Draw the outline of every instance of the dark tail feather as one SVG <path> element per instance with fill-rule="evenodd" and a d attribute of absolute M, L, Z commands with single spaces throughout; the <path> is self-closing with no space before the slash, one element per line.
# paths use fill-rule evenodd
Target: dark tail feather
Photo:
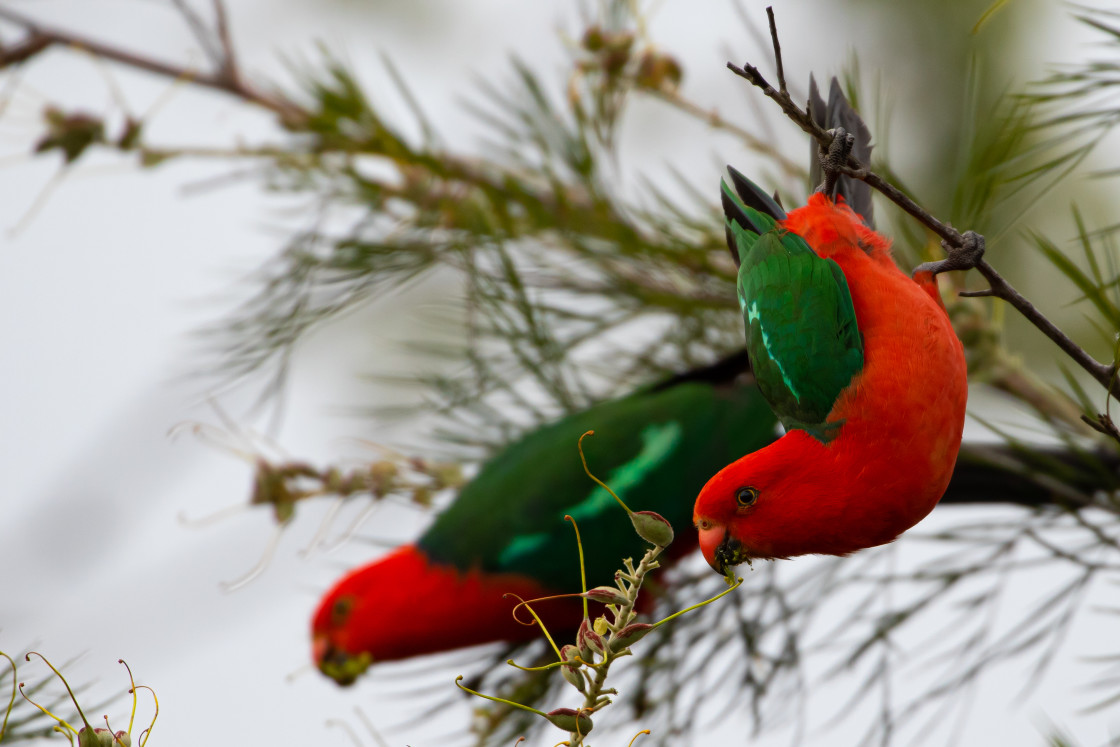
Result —
<path fill-rule="evenodd" d="M 717 385 L 727 386 L 733 384 L 749 386 L 754 384 L 739 379 L 750 372 L 750 364 L 747 352 L 743 349 L 731 353 L 711 364 L 678 374 L 652 387 L 650 391 L 662 391 L 684 383 L 693 382 L 701 382 Z"/>
<path fill-rule="evenodd" d="M 814 79 L 811 75 L 810 82 L 810 113 L 817 124 L 827 129 L 842 127 L 856 138 L 852 153 L 863 164 L 869 164 L 872 147 L 870 130 L 845 98 L 838 80 L 833 76 L 830 86 L 829 100 L 826 106 Z M 862 217 L 868 227 L 874 228 L 874 220 L 871 188 L 865 183 L 847 176 L 840 176 L 837 187 L 837 195 L 842 196 L 851 208 Z M 814 188 L 823 178 L 817 152 L 817 142 L 811 142 L 811 162 L 810 177 Z"/>
<path fill-rule="evenodd" d="M 1029 452 L 1006 445 L 980 445 L 967 443 L 962 446 L 954 474 L 941 504 L 984 504 L 1007 503 L 1031 507 L 1064 506 L 1077 509 L 1080 504 L 1064 494 L 1069 490 L 1087 494 L 1102 490 L 1112 491 L 1120 487 L 1120 459 L 1112 452 L 1094 452 L 1078 453 L 1068 449 L 1042 448 Z"/>
<path fill-rule="evenodd" d="M 779 221 L 786 220 L 786 213 L 776 200 L 731 166 L 727 166 L 728 171 L 736 192 L 744 204 Z M 763 232 L 754 229 L 758 234 Z"/>

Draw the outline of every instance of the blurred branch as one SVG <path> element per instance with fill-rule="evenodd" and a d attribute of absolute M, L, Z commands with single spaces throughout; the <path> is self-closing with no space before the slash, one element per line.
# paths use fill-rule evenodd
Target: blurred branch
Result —
<path fill-rule="evenodd" d="M 23 28 L 28 36 L 14 47 L 0 50 L 0 68 L 22 62 L 55 45 L 79 49 L 95 56 L 159 75 L 189 82 L 228 93 L 276 112 L 284 123 L 299 122 L 306 119 L 307 112 L 284 97 L 262 91 L 244 81 L 238 73 L 234 62 L 225 12 L 220 0 L 215 0 L 218 20 L 217 35 L 225 55 L 220 70 L 211 73 L 201 72 L 148 57 L 68 31 L 49 27 L 19 12 L 0 6 L 0 19 Z"/>
<path fill-rule="evenodd" d="M 962 296 L 993 296 L 1007 301 L 1085 370 L 1113 396 L 1120 397 L 1120 383 L 1116 379 L 1117 365 L 1106 365 L 1093 358 L 1040 312 L 1033 304 L 1010 285 L 996 270 L 983 259 L 984 238 L 973 232 L 962 233 L 938 219 L 907 195 L 848 153 L 839 169 L 840 173 L 862 180 L 881 193 L 940 237 L 949 257 L 942 261 L 921 266 L 935 273 L 947 270 L 977 269 L 989 283 L 990 288 L 979 291 L 961 291 Z M 754 65 L 746 64 L 741 68 L 728 61 L 727 68 L 747 80 L 780 106 L 789 119 L 817 141 L 822 154 L 829 152 L 837 132 L 826 130 L 815 121 L 807 107 L 803 110 L 794 102 L 785 85 L 783 63 L 772 7 L 767 7 L 776 63 L 779 73 L 779 89 L 774 89 Z"/>

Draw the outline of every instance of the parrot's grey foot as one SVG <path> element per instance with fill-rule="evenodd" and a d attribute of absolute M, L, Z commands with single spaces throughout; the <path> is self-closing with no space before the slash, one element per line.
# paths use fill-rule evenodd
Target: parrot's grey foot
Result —
<path fill-rule="evenodd" d="M 822 193 L 829 197 L 832 197 L 841 174 L 842 167 L 846 165 L 849 156 L 855 144 L 856 139 L 855 135 L 848 132 L 842 127 L 836 127 L 828 131 L 833 135 L 833 140 L 827 149 L 818 145 L 818 157 L 821 165 L 824 178 L 820 186 L 816 187 L 816 192 Z"/>
<path fill-rule="evenodd" d="M 976 268 L 983 258 L 985 250 L 985 240 L 983 236 L 973 231 L 967 231 L 962 235 L 963 241 L 961 247 L 954 247 L 944 241 L 940 242 L 948 255 L 944 260 L 924 263 L 915 268 L 914 273 L 928 272 L 935 276 L 943 272 L 955 270 L 966 270 Z"/>

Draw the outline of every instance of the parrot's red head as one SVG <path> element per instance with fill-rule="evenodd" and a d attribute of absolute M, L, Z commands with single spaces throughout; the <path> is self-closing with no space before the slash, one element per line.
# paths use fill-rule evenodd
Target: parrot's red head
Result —
<path fill-rule="evenodd" d="M 370 665 L 380 661 L 396 660 L 499 640 L 522 640 L 537 636 L 537 627 L 518 624 L 511 613 L 518 600 L 506 593 L 529 600 L 551 594 L 529 577 L 512 574 L 488 574 L 475 570 L 464 572 L 451 565 L 431 561 L 423 549 L 410 544 L 346 575 L 323 598 L 312 620 L 312 651 L 317 668 L 340 685 L 351 685 Z M 547 622 L 562 620 L 568 627 L 579 622 L 578 607 L 554 604 L 541 610 Z"/>
<path fill-rule="evenodd" d="M 849 487 L 832 479 L 827 464 L 832 456 L 820 442 L 800 431 L 791 431 L 780 440 L 729 465 L 712 477 L 699 494 L 694 509 L 694 522 L 699 532 L 699 542 L 705 559 L 718 572 L 725 574 L 729 567 L 753 559 L 783 558 L 809 553 L 845 554 L 858 548 L 859 532 L 846 531 L 856 521 L 845 521 L 841 513 L 852 502 L 845 492 Z"/>

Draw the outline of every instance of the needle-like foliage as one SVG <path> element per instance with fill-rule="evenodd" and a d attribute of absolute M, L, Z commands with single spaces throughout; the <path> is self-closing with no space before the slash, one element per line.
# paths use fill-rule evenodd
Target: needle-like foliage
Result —
<path fill-rule="evenodd" d="M 488 134 L 477 150 L 453 151 L 414 98 L 406 72 L 385 61 L 385 78 L 408 107 L 410 122 L 392 118 L 344 60 L 324 49 L 309 61 L 291 63 L 297 82 L 286 94 L 263 93 L 239 73 L 225 33 L 210 39 L 197 15 L 188 17 L 216 70 L 182 77 L 270 110 L 288 135 L 282 144 L 221 153 L 257 164 L 266 188 L 293 195 L 310 205 L 307 222 L 259 272 L 250 298 L 208 331 L 209 372 L 230 383 L 264 375 L 267 395 L 279 398 L 293 349 L 311 330 L 432 276 L 449 288 L 443 312 L 452 341 L 413 340 L 414 349 L 458 366 L 415 377 L 434 428 L 466 460 L 477 460 L 535 426 L 626 390 L 741 350 L 742 330 L 716 190 L 677 180 L 641 183 L 620 166 L 625 118 L 636 102 L 656 102 L 703 123 L 734 147 L 752 151 L 788 200 L 804 199 L 806 166 L 758 135 L 789 123 L 760 112 L 758 122 L 739 123 L 684 96 L 682 64 L 651 38 L 640 3 L 606 0 L 574 35 L 567 74 L 559 82 L 527 60 L 513 60 L 504 78 L 475 85 L 468 109 Z M 933 734 L 966 712 L 971 690 L 985 674 L 1005 665 L 1025 668 L 1025 691 L 1044 679 L 1090 593 L 1113 586 L 1120 573 L 1120 527 L 1115 460 L 1106 454 L 1120 442 L 1105 390 L 1069 363 L 1059 390 L 1032 362 L 1062 355 L 1050 346 L 1024 351 L 1007 329 L 1008 309 L 1001 300 L 957 296 L 956 291 L 976 288 L 972 275 L 943 281 L 949 313 L 966 348 L 971 378 L 1012 396 L 1047 421 L 1072 456 L 1063 463 L 1004 433 L 1015 466 L 1047 497 L 1038 508 L 1004 507 L 905 541 L 924 550 L 922 561 L 901 568 L 892 547 L 845 559 L 766 564 L 749 574 L 737 604 L 714 605 L 665 625 L 646 638 L 640 666 L 629 669 L 624 701 L 664 744 L 702 733 L 726 711 L 747 712 L 756 728 L 860 718 L 869 744 Z M 1081 312 L 1088 325 L 1072 334 L 1116 369 L 1120 323 L 1120 275 L 1115 238 L 1120 220 L 1074 198 L 1069 184 L 1093 162 L 1096 190 L 1110 189 L 1120 168 L 1102 147 L 1120 120 L 1120 13 L 1077 8 L 1072 13 L 1104 40 L 1093 59 L 1061 69 L 1038 82 L 998 81 L 974 58 L 958 106 L 945 105 L 952 135 L 936 186 L 893 166 L 902 148 L 914 146 L 889 123 L 889 90 L 872 87 L 853 63 L 846 86 L 878 136 L 872 169 L 956 227 L 986 234 L 993 265 L 1010 274 L 1031 260 L 1068 284 L 1055 292 Z M 138 153 L 147 166 L 195 154 L 150 143 L 136 121 L 119 135 L 63 104 L 50 109 L 38 151 L 60 151 L 69 166 L 97 146 Z M 900 212 L 879 210 L 901 261 L 912 264 L 942 256 L 935 234 Z M 475 674 L 473 686 L 526 705 L 548 700 L 549 684 L 537 675 L 500 668 Z M 682 609 L 713 595 L 719 580 L 684 564 L 666 585 L 658 610 Z M 73 40 L 0 7 L 0 20 L 28 32 L 27 45 L 0 49 L 0 65 L 23 64 L 44 48 Z M 480 743 L 510 738 L 530 723 L 496 706 L 477 730 Z M 1120 698 L 1114 647 L 1103 651 L 1094 707 L 1107 708 Z M 329 470 L 296 472 L 324 488 L 280 493 L 308 497 L 332 493 Z M 828 681 L 842 681 L 850 701 L 821 704 L 815 688 Z M 1008 617 L 1007 600 L 1025 577 L 1047 579 L 1021 591 L 1032 602 Z M 83 45 L 97 56 L 151 70 L 153 66 L 112 48 Z M 726 96 L 761 95 L 727 73 Z M 1004 11 L 997 1 L 974 25 L 990 30 Z M 362 484 L 333 492 L 351 499 Z"/>

